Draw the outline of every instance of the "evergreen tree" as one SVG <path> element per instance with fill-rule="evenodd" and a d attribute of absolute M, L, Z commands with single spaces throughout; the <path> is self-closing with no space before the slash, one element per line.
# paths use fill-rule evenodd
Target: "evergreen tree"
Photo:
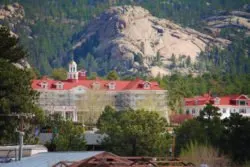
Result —
<path fill-rule="evenodd" d="M 84 136 L 84 129 L 82 125 L 73 123 L 71 120 L 65 120 L 60 116 L 62 115 L 54 114 L 56 115 L 51 115 L 47 117 L 41 126 L 43 127 L 50 128 L 52 131 L 52 136 L 53 134 L 51 141 L 46 144 L 47 148 L 48 146 L 49 151 L 82 151 L 86 149 L 86 142 Z"/>
<path fill-rule="evenodd" d="M 35 104 L 37 93 L 31 89 L 31 85 L 32 75 L 28 69 L 20 69 L 12 63 L 18 63 L 22 59 L 26 58 L 27 54 L 18 43 L 18 39 L 10 34 L 9 30 L 5 27 L 0 27 L 0 81 L 1 79 L 0 86 L 0 133 L 0 144 L 14 143 L 16 140 L 16 136 L 15 129 L 18 128 L 18 117 L 10 117 L 9 115 L 14 113 L 19 114 L 25 113 L 34 114 L 36 120 L 42 118 L 41 112 Z M 29 124 L 28 119 L 25 123 Z M 27 138 L 24 139 L 27 140 Z"/>
<path fill-rule="evenodd" d="M 67 78 L 67 71 L 63 68 L 57 68 L 53 69 L 51 77 L 56 80 L 66 80 Z"/>
<path fill-rule="evenodd" d="M 106 78 L 109 80 L 118 80 L 119 78 L 119 77 L 116 71 L 112 70 L 114 71 L 109 72 Z"/>
<path fill-rule="evenodd" d="M 167 121 L 159 116 L 156 112 L 152 112 L 141 110 L 121 112 L 115 112 L 111 107 L 106 107 L 103 113 L 100 117 L 98 123 L 98 127 L 102 133 L 108 134 L 102 143 L 102 146 L 107 150 L 119 155 L 134 156 L 161 156 L 166 155 L 167 148 L 170 146 L 171 139 L 169 135 L 166 131 Z"/>

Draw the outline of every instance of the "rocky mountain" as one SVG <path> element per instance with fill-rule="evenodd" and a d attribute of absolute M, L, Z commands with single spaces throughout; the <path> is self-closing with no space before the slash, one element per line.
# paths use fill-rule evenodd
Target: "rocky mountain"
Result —
<path fill-rule="evenodd" d="M 135 73 L 141 70 L 151 73 L 155 76 L 159 74 L 169 74 L 170 69 L 174 59 L 184 62 L 189 61 L 196 62 L 196 58 L 199 54 L 212 46 L 225 47 L 231 42 L 221 38 L 216 38 L 199 32 L 190 28 L 184 28 L 167 19 L 160 19 L 151 15 L 149 11 L 139 6 L 121 6 L 119 7 L 113 7 L 106 11 L 96 18 L 88 25 L 83 33 L 73 47 L 74 50 L 80 49 L 85 46 L 87 42 L 95 40 L 96 45 L 94 53 L 98 58 L 112 60 L 111 68 L 117 68 L 117 62 L 122 62 L 123 68 L 125 65 L 126 69 L 116 69 L 119 71 L 123 70 Z M 185 70 L 186 66 L 183 67 Z"/>
<path fill-rule="evenodd" d="M 242 11 L 236 11 L 238 10 L 227 12 L 229 11 L 222 11 L 217 14 L 217 15 L 206 18 L 204 21 L 207 25 L 207 29 L 213 33 L 214 34 L 215 34 L 219 32 L 223 29 L 228 28 L 236 28 L 243 29 L 247 31 L 246 33 L 249 37 L 250 35 L 250 5 L 245 5 Z"/>
<path fill-rule="evenodd" d="M 3 24 L 5 22 L 9 24 L 10 25 L 8 25 L 10 29 L 14 29 L 17 24 L 21 22 L 24 18 L 25 16 L 25 12 L 23 6 L 18 3 L 12 3 L 14 4 L 4 5 L 0 5 L 0 23 Z"/>
<path fill-rule="evenodd" d="M 19 36 L 16 32 L 15 34 L 16 27 L 17 25 L 21 23 L 21 22 L 24 18 L 25 14 L 23 6 L 17 3 L 13 3 L 15 4 L 5 5 L 1 5 L 0 8 L 0 26 L 5 23 L 7 24 L 11 31 L 10 30 L 11 35 L 16 36 L 14 37 L 19 38 Z M 28 61 L 23 59 L 24 60 L 21 60 L 17 63 L 13 64 L 17 67 L 20 68 L 30 68 L 30 63 L 29 65 Z"/>
<path fill-rule="evenodd" d="M 29 54 L 28 60 L 31 65 L 39 70 L 43 74 L 49 75 L 54 68 L 66 67 L 68 62 L 73 55 L 79 66 L 87 69 L 89 76 L 92 72 L 96 72 L 101 76 L 105 75 L 111 70 L 115 68 L 120 75 L 133 74 L 141 76 L 153 73 L 155 76 L 159 73 L 163 74 L 167 74 L 178 71 L 193 74 L 213 71 L 217 73 L 220 71 L 224 73 L 249 73 L 250 69 L 249 52 L 250 43 L 249 36 L 249 3 L 245 0 L 229 0 L 225 1 L 211 0 L 207 1 L 201 0 L 156 0 L 152 1 L 132 0 L 97 0 L 93 1 L 79 0 L 62 0 L 58 1 L 38 0 L 19 0 L 18 3 L 13 3 L 13 0 L 6 0 L 0 4 L 0 25 L 7 25 L 14 33 L 20 37 L 20 41 Z"/>
<path fill-rule="evenodd" d="M 17 36 L 17 34 L 13 33 L 13 32 L 15 29 L 17 24 L 19 24 L 23 19 L 25 15 L 24 8 L 20 4 L 17 3 L 6 5 L 1 5 L 0 8 L 0 25 L 5 24 L 5 22 L 12 31 L 13 35 Z"/>

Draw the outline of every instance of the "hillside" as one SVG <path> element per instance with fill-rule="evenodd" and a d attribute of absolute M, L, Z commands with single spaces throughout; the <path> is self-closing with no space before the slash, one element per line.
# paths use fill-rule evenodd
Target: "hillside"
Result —
<path fill-rule="evenodd" d="M 143 7 L 151 13 L 154 17 L 163 18 L 180 26 L 185 29 L 188 27 L 213 37 L 220 38 L 224 38 L 233 42 L 227 49 L 214 48 L 208 51 L 212 54 L 202 53 L 198 58 L 200 63 L 195 63 L 190 67 L 192 71 L 203 71 L 220 70 L 224 72 L 249 73 L 249 55 L 247 49 L 249 46 L 248 37 L 244 34 L 248 32 L 244 28 L 237 26 L 232 26 L 220 27 L 221 31 L 210 31 L 215 29 L 210 24 L 207 19 L 215 16 L 219 16 L 223 13 L 228 13 L 236 11 L 241 12 L 249 12 L 249 0 L 229 0 L 225 1 L 211 0 L 206 1 L 202 0 L 154 0 L 156 1 L 147 0 L 143 1 L 139 0 L 102 0 L 90 1 L 80 0 L 78 1 L 74 0 L 70 1 L 66 0 L 57 1 L 23 0 L 17 1 L 24 8 L 24 17 L 17 20 L 7 20 L 0 17 L 0 23 L 9 25 L 13 31 L 21 37 L 22 42 L 30 54 L 29 61 L 34 67 L 38 68 L 41 73 L 50 73 L 53 67 L 54 68 L 66 65 L 72 53 L 72 48 L 75 44 L 85 32 L 84 31 L 91 21 L 92 21 L 103 12 L 112 6 L 123 5 L 135 5 Z M 78 62 L 85 67 L 91 72 L 98 72 L 103 75 L 109 70 L 110 66 L 104 61 L 98 59 L 94 52 L 95 48 L 87 46 L 84 52 L 74 52 Z M 173 63 L 172 70 L 177 71 L 184 66 L 180 61 L 179 63 Z M 13 4 L 13 0 L 6 0 L 0 4 Z M 88 44 L 95 45 L 95 40 Z M 161 62 L 154 62 L 154 64 L 161 65 Z M 218 56 L 219 52 L 222 56 Z M 174 56 L 171 60 L 175 60 Z"/>
<path fill-rule="evenodd" d="M 185 65 L 180 69 L 188 69 L 192 63 L 195 63 L 199 54 L 212 47 L 226 48 L 230 43 L 230 41 L 224 39 L 212 37 L 189 28 L 184 28 L 166 19 L 160 19 L 151 15 L 150 12 L 139 6 L 122 6 L 118 7 L 113 7 L 106 11 L 90 22 L 82 33 L 82 35 L 77 38 L 73 47 L 75 57 L 82 60 L 82 56 L 88 52 L 95 56 L 97 62 L 104 62 L 107 64 L 102 64 L 102 69 L 98 68 L 101 73 L 104 68 L 115 69 L 122 74 L 139 73 L 137 72 L 143 69 L 144 73 L 153 74 L 153 76 L 169 74 L 172 68 L 174 62 L 173 58 L 174 58 Z"/>

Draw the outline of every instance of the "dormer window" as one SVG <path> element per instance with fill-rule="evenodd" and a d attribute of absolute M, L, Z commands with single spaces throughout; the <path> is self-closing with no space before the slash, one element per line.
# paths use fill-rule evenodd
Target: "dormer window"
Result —
<path fill-rule="evenodd" d="M 79 72 L 79 76 L 83 77 L 87 77 L 86 76 L 87 71 L 83 69 L 80 71 Z"/>
<path fill-rule="evenodd" d="M 99 82 L 95 82 L 92 84 L 92 88 L 96 90 L 99 90 L 100 88 L 101 87 Z"/>
<path fill-rule="evenodd" d="M 41 84 L 41 88 L 46 89 L 48 88 L 48 83 L 45 81 L 44 80 Z"/>
<path fill-rule="evenodd" d="M 116 86 L 115 82 L 111 82 L 108 84 L 108 88 L 111 90 L 113 90 L 117 87 Z"/>
<path fill-rule="evenodd" d="M 146 89 L 150 89 L 151 85 L 149 82 L 145 82 L 143 85 L 143 88 Z"/>
<path fill-rule="evenodd" d="M 57 82 L 56 85 L 56 89 L 63 89 L 63 83 L 61 82 Z"/>
<path fill-rule="evenodd" d="M 219 105 L 220 103 L 220 98 L 216 97 L 214 101 L 215 106 L 216 105 Z"/>

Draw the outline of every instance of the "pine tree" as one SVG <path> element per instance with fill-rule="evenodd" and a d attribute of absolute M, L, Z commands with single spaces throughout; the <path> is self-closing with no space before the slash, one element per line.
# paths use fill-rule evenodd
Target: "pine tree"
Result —
<path fill-rule="evenodd" d="M 11 36 L 9 30 L 5 27 L 0 27 L 0 89 L 0 115 L 1 113 L 0 120 L 0 144 L 13 143 L 16 139 L 15 128 L 17 128 L 18 122 L 17 117 L 9 117 L 8 114 L 15 113 L 28 113 L 41 116 L 41 112 L 34 103 L 38 94 L 32 90 L 31 85 L 32 76 L 29 69 L 21 69 L 16 67 L 13 63 L 17 63 L 22 59 L 26 58 L 27 54 L 26 53 L 19 44 L 17 39 L 15 37 Z"/>

